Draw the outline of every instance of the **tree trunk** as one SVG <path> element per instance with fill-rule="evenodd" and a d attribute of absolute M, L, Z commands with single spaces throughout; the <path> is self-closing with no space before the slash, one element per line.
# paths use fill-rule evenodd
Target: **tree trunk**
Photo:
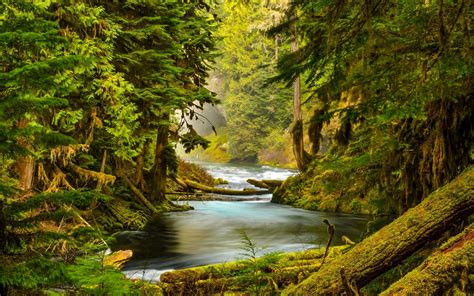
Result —
<path fill-rule="evenodd" d="M 27 191 L 31 190 L 33 186 L 34 169 L 35 163 L 33 157 L 29 156 L 24 156 L 19 158 L 16 164 L 19 177 L 19 187 L 24 190 Z M 27 127 L 30 122 L 26 119 L 20 119 L 18 123 L 18 128 L 22 129 Z M 19 144 L 26 148 L 30 148 L 30 143 L 25 139 L 19 139 Z"/>
<path fill-rule="evenodd" d="M 165 193 L 166 189 L 167 169 L 167 164 L 165 154 L 166 147 L 168 143 L 169 131 L 169 125 L 166 123 L 165 124 L 161 123 L 157 130 L 157 137 L 155 150 L 155 154 L 154 165 L 152 169 L 153 177 L 152 175 L 151 194 L 150 198 L 154 202 L 163 203 L 166 199 Z M 160 122 L 168 122 L 170 118 L 169 114 L 166 114 L 161 117 Z"/>
<path fill-rule="evenodd" d="M 6 222 L 5 215 L 3 211 L 4 207 L 4 200 L 0 198 L 0 257 L 6 250 Z M 0 284 L 0 296 L 7 295 L 8 293 L 8 287 L 9 286 Z"/>
<path fill-rule="evenodd" d="M 26 156 L 19 158 L 17 162 L 17 169 L 19 177 L 19 187 L 24 190 L 27 191 L 31 190 L 33 186 L 34 166 L 35 164 L 33 158 L 30 156 Z"/>
<path fill-rule="evenodd" d="M 293 88 L 294 92 L 293 97 L 293 126 L 291 130 L 293 142 L 293 151 L 297 165 L 298 169 L 304 172 L 308 163 L 308 156 L 304 149 L 304 145 L 303 136 L 304 138 L 301 104 L 301 92 L 300 77 L 298 74 L 293 81 Z M 298 44 L 297 35 L 296 18 L 291 25 L 292 37 L 292 52 L 295 53 L 298 51 Z"/>
<path fill-rule="evenodd" d="M 100 169 L 100 173 L 104 173 L 105 171 L 106 162 L 107 158 L 107 151 L 108 150 L 104 149 L 101 165 Z"/>
<path fill-rule="evenodd" d="M 3 199 L 0 199 L 0 254 L 3 254 L 5 250 L 6 244 L 6 221 L 3 210 L 4 206 L 4 202 Z"/>
<path fill-rule="evenodd" d="M 145 157 L 147 153 L 149 144 L 149 143 L 148 139 L 144 144 L 144 145 L 140 154 L 137 158 L 136 162 L 135 173 L 134 180 L 135 178 L 135 183 L 144 193 L 146 186 L 145 188 L 144 169 Z"/>
<path fill-rule="evenodd" d="M 460 234 L 451 239 L 438 250 L 427 258 L 421 265 L 409 273 L 401 279 L 389 287 L 389 288 L 381 294 L 386 296 L 399 295 L 449 295 L 448 290 L 461 280 L 465 281 L 464 286 L 458 287 L 467 295 L 472 295 L 469 293 L 474 293 L 474 290 L 467 291 L 465 286 L 468 280 L 462 278 L 465 271 L 468 274 L 474 270 L 474 225 L 471 225 Z"/>
<path fill-rule="evenodd" d="M 348 281 L 354 283 L 356 287 L 361 288 L 379 275 L 397 265 L 428 242 L 438 237 L 456 223 L 474 213 L 474 166 L 471 166 L 450 183 L 429 195 L 423 202 L 408 211 L 393 222 L 355 246 L 348 252 L 325 265 L 318 271 L 300 284 L 286 290 L 284 295 L 338 295 L 344 292 L 344 287 L 339 273 L 343 268 Z"/>

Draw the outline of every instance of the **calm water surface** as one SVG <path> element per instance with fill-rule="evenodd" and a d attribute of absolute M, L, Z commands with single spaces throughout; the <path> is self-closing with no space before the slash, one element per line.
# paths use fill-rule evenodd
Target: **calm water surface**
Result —
<path fill-rule="evenodd" d="M 124 273 L 129 277 L 157 281 L 161 273 L 171 270 L 214 263 L 231 261 L 242 258 L 242 243 L 240 231 L 244 230 L 248 235 L 261 249 L 260 254 L 277 251 L 296 251 L 325 245 L 327 238 L 326 226 L 321 222 L 325 218 L 336 226 L 335 244 L 341 244 L 340 236 L 344 234 L 353 239 L 358 239 L 366 228 L 368 217 L 342 214 L 315 212 L 270 203 L 271 195 L 261 197 L 265 200 L 257 201 L 223 202 L 219 201 L 199 202 L 189 202 L 196 210 L 177 213 L 167 213 L 157 217 L 149 223 L 144 231 L 126 232 L 118 234 L 118 242 L 114 249 L 132 249 L 134 253 L 133 259 L 124 266 Z M 228 164 L 202 164 L 214 177 L 226 179 L 230 183 L 222 186 L 229 188 L 255 188 L 246 182 L 247 178 L 260 179 L 284 179 L 294 174 L 294 171 L 263 166 Z"/>

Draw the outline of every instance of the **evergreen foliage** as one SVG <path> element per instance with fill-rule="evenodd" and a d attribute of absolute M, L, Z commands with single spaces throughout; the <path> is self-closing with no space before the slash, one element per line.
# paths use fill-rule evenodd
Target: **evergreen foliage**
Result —
<path fill-rule="evenodd" d="M 287 139 L 275 137 L 275 134 L 283 134 L 291 122 L 291 90 L 285 89 L 283 84 L 267 85 L 267 81 L 277 73 L 275 67 L 278 56 L 283 49 L 281 37 L 271 38 L 265 36 L 264 31 L 274 25 L 282 15 L 285 4 L 281 1 L 268 2 L 256 1 L 250 1 L 246 3 L 235 3 L 235 1 L 225 1 L 222 6 L 222 22 L 217 33 L 221 40 L 219 44 L 220 57 L 216 61 L 216 71 L 224 80 L 224 88 L 222 96 L 224 111 L 228 113 L 226 132 L 229 138 L 229 152 L 235 160 L 256 161 L 265 148 L 269 150 L 281 143 L 286 143 Z M 285 145 L 278 147 L 283 150 Z M 278 138 L 279 142 L 275 142 Z"/>
<path fill-rule="evenodd" d="M 5 256 L 0 265 L 0 294 L 7 287 L 18 289 L 41 289 L 55 287 L 95 294 L 127 294 L 131 284 L 119 285 L 123 277 L 120 273 L 100 267 L 100 259 L 80 259 L 87 254 L 94 254 L 107 248 L 106 231 L 125 228 L 136 229 L 144 226 L 154 206 L 146 202 L 147 198 L 165 204 L 165 198 L 154 199 L 156 184 L 160 185 L 158 193 L 164 197 L 167 175 L 174 176 L 178 170 L 174 146 L 181 140 L 189 151 L 198 145 L 206 146 L 208 142 L 196 134 L 184 116 L 190 112 L 192 106 L 216 102 L 214 95 L 203 87 L 213 56 L 215 20 L 209 5 L 199 1 L 128 1 L 7 0 L 0 3 L 0 165 L 0 249 Z M 56 270 L 46 279 L 45 270 Z M 174 117 L 177 110 L 181 111 L 181 118 Z M 134 166 L 136 170 L 124 170 L 128 166 Z M 150 153 L 155 157 L 150 164 Z M 161 179 L 155 177 L 161 171 Z"/>
<path fill-rule="evenodd" d="M 309 179 L 326 174 L 329 178 L 323 178 L 322 183 L 332 183 L 334 194 L 347 199 L 358 197 L 364 199 L 369 193 L 392 206 L 378 210 L 402 212 L 415 205 L 435 189 L 445 184 L 460 173 L 472 160 L 473 135 L 472 62 L 469 20 L 469 1 L 377 1 L 359 1 L 353 2 L 300 0 L 293 2 L 287 16 L 297 22 L 301 46 L 297 52 L 287 54 L 279 60 L 280 75 L 275 78 L 290 82 L 298 74 L 306 74 L 311 94 L 308 100 L 314 107 L 315 113 L 311 120 L 310 136 L 314 146 L 324 146 L 322 142 L 332 138 L 331 150 L 327 153 L 322 152 L 313 162 L 312 169 L 305 178 Z M 284 21 L 272 33 L 289 31 L 289 21 Z M 335 126 L 337 130 L 328 136 L 328 131 Z"/>

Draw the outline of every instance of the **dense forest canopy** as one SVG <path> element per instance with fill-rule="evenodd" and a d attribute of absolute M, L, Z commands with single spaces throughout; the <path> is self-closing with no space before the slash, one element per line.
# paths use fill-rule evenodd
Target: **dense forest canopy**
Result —
<path fill-rule="evenodd" d="M 190 206 L 171 202 L 171 195 L 209 193 L 242 195 L 261 194 L 268 191 L 222 189 L 212 187 L 225 180 L 215 180 L 196 165 L 184 163 L 177 155 L 178 146 L 188 154 L 200 146 L 212 159 L 298 166 L 299 174 L 283 182 L 276 180 L 251 181 L 273 193 L 273 202 L 314 210 L 369 214 L 403 219 L 391 225 L 405 225 L 403 217 L 434 209 L 436 216 L 422 215 L 431 229 L 407 243 L 408 250 L 393 250 L 393 261 L 376 270 L 382 274 L 434 239 L 458 235 L 442 247 L 454 258 L 463 258 L 471 243 L 454 253 L 451 244 L 458 240 L 472 242 L 469 217 L 474 211 L 472 200 L 472 165 L 474 161 L 474 126 L 472 30 L 472 6 L 470 0 L 371 1 L 247 0 L 217 1 L 195 0 L 1 0 L 0 13 L 0 294 L 51 292 L 53 288 L 65 293 L 128 294 L 138 291 L 168 292 L 150 284 L 127 281 L 117 269 L 106 265 L 103 251 L 109 248 L 115 231 L 143 229 L 149 220 L 162 212 L 190 210 Z M 280 282 L 266 279 L 276 294 L 292 283 L 302 285 L 292 287 L 287 293 L 332 287 L 333 276 L 341 270 L 323 266 L 327 251 L 314 276 L 324 280 L 320 287 L 303 281 L 311 272 L 281 274 Z M 200 113 L 206 104 L 222 104 L 227 123 L 210 138 L 198 134 L 192 123 L 206 118 Z M 352 275 L 357 286 L 369 284 L 378 273 Z M 389 250 L 395 241 L 380 232 L 364 242 L 369 246 L 381 236 Z M 218 93 L 209 90 L 209 76 L 217 77 Z M 352 250 L 334 263 L 360 257 Z M 264 269 L 253 253 L 254 275 Z M 434 216 L 451 221 L 443 226 Z M 343 280 L 339 292 L 351 285 Z M 469 262 L 467 272 L 472 275 L 474 266 Z M 401 284 L 391 289 L 404 289 Z M 435 252 L 431 260 L 439 260 Z"/>
<path fill-rule="evenodd" d="M 99 203 L 104 203 L 108 209 L 97 210 L 102 215 L 106 210 L 112 221 L 100 221 L 105 228 L 124 227 L 139 227 L 146 218 L 146 211 L 157 212 L 156 206 L 166 205 L 165 189 L 167 175 L 174 175 L 178 167 L 174 147 L 179 142 L 189 149 L 208 143 L 198 136 L 182 117 L 174 118 L 175 111 L 181 110 L 184 115 L 191 106 L 215 102 L 213 94 L 204 87 L 209 65 L 213 58 L 215 20 L 208 5 L 200 1 L 2 1 L 0 24 L 1 75 L 0 128 L 2 163 L 1 169 L 2 187 L 2 205 L 7 216 L 1 225 L 1 249 L 8 252 L 17 243 L 25 252 L 46 231 L 43 220 L 62 220 L 72 223 L 61 234 L 74 237 L 71 232 L 78 230 L 73 225 Z M 68 243 L 61 253 L 75 252 L 73 245 Z M 127 185 L 135 197 L 130 201 L 130 194 L 121 192 Z M 84 222 L 84 226 L 100 232 L 94 225 Z M 51 248 L 50 242 L 43 245 L 46 249 Z M 126 211 L 130 206 L 137 211 Z M 25 234 L 28 238 L 16 240 Z M 184 125 L 186 132 L 179 132 Z M 40 282 L 29 286 L 44 284 Z"/>
<path fill-rule="evenodd" d="M 192 153 L 192 157 L 211 161 L 254 162 L 289 166 L 293 163 L 293 158 L 289 144 L 290 139 L 288 131 L 291 123 L 291 104 L 292 90 L 286 87 L 284 82 L 269 84 L 269 80 L 277 74 L 277 60 L 285 52 L 289 51 L 287 36 L 280 34 L 273 36 L 266 35 L 266 31 L 280 22 L 288 5 L 288 1 L 224 1 L 217 11 L 220 19 L 219 25 L 215 35 L 217 39 L 216 50 L 217 56 L 211 72 L 211 78 L 210 87 L 216 92 L 217 98 L 221 101 L 220 110 L 226 120 L 225 124 L 217 123 L 218 134 L 206 137 L 211 141 L 209 149 L 204 151 L 200 149 Z"/>
<path fill-rule="evenodd" d="M 294 18 L 274 29 L 275 32 L 290 30 L 290 23 L 296 22 L 299 34 L 304 41 L 298 51 L 290 54 L 280 60 L 279 65 L 282 71 L 279 78 L 288 81 L 306 72 L 310 95 L 308 103 L 315 107 L 310 122 L 309 137 L 316 147 L 328 136 L 321 134 L 333 127 L 331 153 L 315 154 L 307 174 L 317 176 L 326 173 L 313 193 L 322 195 L 331 194 L 341 199 L 367 196 L 375 202 L 391 206 L 383 210 L 402 212 L 418 203 L 431 192 L 450 181 L 472 162 L 473 151 L 472 56 L 469 19 L 469 1 L 410 1 L 404 2 L 382 1 L 348 2 L 294 1 L 289 14 Z M 333 184 L 325 191 L 323 182 Z"/>

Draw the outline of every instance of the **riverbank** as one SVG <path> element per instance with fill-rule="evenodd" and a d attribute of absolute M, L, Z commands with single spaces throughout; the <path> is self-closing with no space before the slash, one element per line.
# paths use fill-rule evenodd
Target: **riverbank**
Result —
<path fill-rule="evenodd" d="M 335 212 L 341 213 L 362 214 L 368 215 L 381 213 L 386 214 L 392 214 L 385 210 L 380 204 L 384 200 L 375 194 L 374 188 L 368 188 L 363 184 L 358 183 L 344 184 L 343 178 L 336 172 L 332 170 L 311 170 L 288 178 L 274 193 L 272 198 L 272 202 L 314 211 Z"/>

